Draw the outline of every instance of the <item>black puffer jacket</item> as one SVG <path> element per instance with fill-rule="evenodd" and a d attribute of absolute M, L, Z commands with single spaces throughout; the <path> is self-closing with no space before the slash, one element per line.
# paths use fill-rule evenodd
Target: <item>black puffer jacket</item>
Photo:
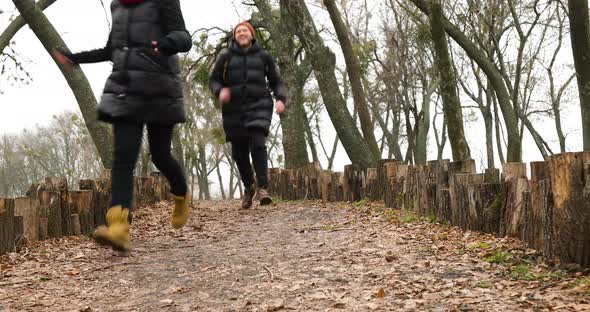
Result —
<path fill-rule="evenodd" d="M 246 133 L 250 129 L 262 129 L 268 135 L 273 113 L 274 102 L 269 91 L 272 91 L 276 99 L 287 103 L 287 90 L 281 79 L 274 59 L 268 52 L 260 48 L 259 44 L 255 40 L 251 48 L 244 50 L 237 45 L 234 41 L 231 47 L 220 54 L 215 64 L 209 80 L 209 88 L 217 98 L 222 88 L 229 87 L 231 91 L 231 102 L 222 106 L 223 123 L 227 141 L 231 141 L 233 137 Z"/>
<path fill-rule="evenodd" d="M 123 4 L 118 0 L 114 0 L 111 5 L 113 24 L 107 45 L 104 49 L 75 54 L 65 55 L 77 63 L 87 63 L 100 62 L 109 60 L 113 62 L 113 70 L 106 83 L 99 107 L 99 119 L 108 122 L 120 121 L 165 124 L 172 124 L 184 122 L 185 118 L 182 83 L 180 75 L 178 52 L 188 52 L 193 44 L 186 29 L 180 8 L 179 0 L 149 0 L 136 4 Z M 156 53 L 152 46 L 152 41 L 158 42 L 160 53 Z"/>

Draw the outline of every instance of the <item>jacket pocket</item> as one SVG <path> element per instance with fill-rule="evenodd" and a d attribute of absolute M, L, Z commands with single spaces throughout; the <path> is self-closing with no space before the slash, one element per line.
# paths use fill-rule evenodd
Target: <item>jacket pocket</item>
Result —
<path fill-rule="evenodd" d="M 160 70 L 162 70 L 166 72 L 170 71 L 167 63 L 166 58 L 156 54 L 155 52 L 149 51 L 146 49 L 142 49 L 138 51 L 138 55 L 156 68 Z"/>

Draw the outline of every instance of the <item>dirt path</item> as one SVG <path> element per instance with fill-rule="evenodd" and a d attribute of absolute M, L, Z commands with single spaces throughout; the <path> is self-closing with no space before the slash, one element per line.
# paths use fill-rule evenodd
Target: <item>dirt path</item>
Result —
<path fill-rule="evenodd" d="M 238 202 L 201 202 L 187 227 L 182 231 L 172 231 L 168 223 L 169 204 L 143 208 L 136 217 L 132 235 L 134 251 L 127 256 L 122 256 L 82 238 L 70 238 L 43 244 L 0 258 L 0 311 L 301 311 L 590 311 L 589 296 L 575 286 L 586 279 L 559 271 L 550 271 L 535 263 L 535 253 L 522 249 L 517 243 L 460 231 L 450 227 L 415 221 L 411 215 L 396 215 L 371 205 L 359 207 L 342 204 L 325 205 L 315 202 L 282 203 L 274 207 L 237 211 Z"/>

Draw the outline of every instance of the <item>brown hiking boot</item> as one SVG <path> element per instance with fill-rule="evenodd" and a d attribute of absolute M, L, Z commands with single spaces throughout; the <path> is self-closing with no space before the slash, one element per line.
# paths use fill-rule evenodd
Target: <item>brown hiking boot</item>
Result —
<path fill-rule="evenodd" d="M 257 193 L 258 198 L 260 201 L 260 205 L 263 206 L 269 205 L 272 204 L 272 199 L 269 194 L 266 188 L 259 188 Z"/>
<path fill-rule="evenodd" d="M 245 190 L 242 202 L 241 208 L 243 209 L 247 209 L 251 208 L 253 201 L 253 200 L 255 193 L 255 185 L 251 185 L 249 189 Z"/>
<path fill-rule="evenodd" d="M 175 229 L 179 229 L 183 227 L 186 223 L 189 217 L 190 213 L 190 207 L 191 195 L 188 191 L 184 196 L 180 196 L 172 195 L 175 202 L 175 207 L 172 214 L 171 223 Z"/>
<path fill-rule="evenodd" d="M 130 226 L 128 218 L 129 214 L 129 210 L 121 207 L 122 206 L 115 206 L 108 210 L 106 217 L 107 226 L 100 226 L 94 231 L 93 237 L 96 242 L 101 245 L 111 246 L 114 250 L 121 251 L 128 251 L 131 249 L 131 245 L 129 237 L 129 230 Z"/>

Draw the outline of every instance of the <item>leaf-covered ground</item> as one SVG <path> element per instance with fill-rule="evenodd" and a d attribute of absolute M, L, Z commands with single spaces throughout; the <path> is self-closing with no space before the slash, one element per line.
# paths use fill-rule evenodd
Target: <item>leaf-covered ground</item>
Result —
<path fill-rule="evenodd" d="M 590 311 L 590 280 L 574 266 L 556 266 L 542 262 L 535 251 L 525 249 L 516 241 L 467 232 L 428 220 L 420 220 L 411 214 L 385 209 L 378 204 L 324 204 L 317 202 L 282 202 L 275 206 L 244 211 L 236 209 L 239 202 L 199 202 L 188 225 L 183 231 L 173 231 L 167 221 L 171 208 L 168 202 L 140 209 L 135 218 L 132 231 L 133 251 L 126 256 L 95 245 L 86 238 L 72 238 L 43 242 L 0 258 L 0 311 L 372 311 Z"/>

